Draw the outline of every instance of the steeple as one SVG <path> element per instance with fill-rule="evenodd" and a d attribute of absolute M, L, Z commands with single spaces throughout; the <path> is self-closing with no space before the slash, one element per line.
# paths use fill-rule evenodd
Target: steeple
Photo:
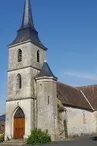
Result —
<path fill-rule="evenodd" d="M 22 24 L 20 29 L 27 28 L 25 27 L 30 27 L 34 29 L 35 29 L 34 26 L 32 15 L 31 4 L 30 5 L 30 0 L 25 0 L 24 10 L 23 17 Z"/>
<path fill-rule="evenodd" d="M 41 42 L 38 36 L 38 33 L 35 28 L 34 25 L 32 14 L 32 12 L 30 0 L 25 0 L 24 9 L 22 21 L 22 24 L 20 28 L 17 32 L 17 34 L 16 38 L 9 46 L 9 47 L 15 45 L 29 41 L 31 41 L 31 42 L 45 50 L 47 50 L 47 49 Z"/>

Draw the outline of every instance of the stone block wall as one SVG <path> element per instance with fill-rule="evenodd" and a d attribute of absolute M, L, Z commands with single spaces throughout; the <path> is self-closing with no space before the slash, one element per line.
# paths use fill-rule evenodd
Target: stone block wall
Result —
<path fill-rule="evenodd" d="M 83 134 L 84 135 L 90 135 L 96 133 L 96 119 L 93 112 L 91 111 L 84 110 L 70 107 L 65 107 L 66 109 L 67 117 L 67 121 L 68 135 L 71 136 L 77 135 L 79 136 Z"/>
<path fill-rule="evenodd" d="M 5 131 L 5 140 L 8 138 L 6 137 L 13 138 L 14 130 L 14 115 L 18 107 L 19 107 L 23 110 L 25 117 L 25 134 L 24 136 L 25 138 L 29 136 L 31 132 L 31 131 L 34 127 L 35 123 L 34 123 L 35 121 L 34 120 L 33 105 L 33 99 L 26 99 L 28 100 L 23 100 L 11 101 L 10 103 L 10 101 L 6 103 L 6 121 L 5 128 L 6 126 Z"/>
<path fill-rule="evenodd" d="M 46 51 L 45 51 L 39 47 L 35 45 L 30 42 L 23 44 L 10 48 L 9 49 L 9 60 L 8 69 L 9 71 L 14 70 L 15 70 L 31 66 L 34 68 L 36 68 L 40 70 L 43 64 L 44 60 L 46 60 Z M 20 62 L 18 62 L 18 50 L 21 49 L 22 51 L 22 61 Z M 38 49 L 40 53 L 40 61 L 41 62 L 37 63 L 37 53 Z"/>
<path fill-rule="evenodd" d="M 45 130 L 49 130 L 48 131 L 54 141 L 55 137 L 56 133 L 57 134 L 56 130 L 57 132 L 57 100 L 56 96 L 57 98 L 56 91 L 56 82 L 51 79 L 44 79 L 46 78 L 38 80 L 37 81 L 37 89 L 36 87 L 37 93 L 36 91 L 37 95 L 37 128 L 40 128 L 45 131 Z"/>

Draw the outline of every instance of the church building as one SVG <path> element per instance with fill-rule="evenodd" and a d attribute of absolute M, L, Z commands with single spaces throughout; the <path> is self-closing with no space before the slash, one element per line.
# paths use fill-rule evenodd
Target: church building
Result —
<path fill-rule="evenodd" d="M 91 135 L 92 134 L 97 133 L 97 85 L 78 87 L 73 87 L 65 84 L 58 81 L 58 79 L 52 72 L 46 60 L 46 53 L 47 49 L 42 43 L 39 38 L 38 32 L 35 28 L 33 20 L 30 0 L 25 0 L 23 16 L 21 27 L 18 29 L 16 38 L 9 46 L 8 76 L 8 93 L 6 101 L 6 111 L 5 134 L 5 140 L 12 139 L 26 139 L 30 135 L 32 130 L 36 128 L 40 129 L 44 131 L 48 131 L 52 138 L 52 140 L 56 140 L 63 139 L 76 135 L 81 136 L 79 135 L 87 134 Z"/>

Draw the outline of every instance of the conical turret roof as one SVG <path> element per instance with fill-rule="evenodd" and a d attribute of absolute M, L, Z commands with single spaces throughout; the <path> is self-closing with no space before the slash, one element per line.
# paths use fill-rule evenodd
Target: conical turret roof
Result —
<path fill-rule="evenodd" d="M 41 77 L 52 77 L 56 79 L 58 78 L 52 73 L 52 72 L 47 62 L 45 61 L 40 71 L 40 72 L 36 77 L 36 78 Z"/>

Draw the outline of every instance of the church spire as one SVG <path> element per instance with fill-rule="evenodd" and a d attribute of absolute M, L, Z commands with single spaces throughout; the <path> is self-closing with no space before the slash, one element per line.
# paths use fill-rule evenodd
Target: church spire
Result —
<path fill-rule="evenodd" d="M 32 12 L 30 0 L 25 0 L 24 9 L 22 21 L 22 24 L 20 28 L 17 32 L 17 34 L 16 38 L 9 46 L 9 47 L 15 45 L 29 41 L 45 50 L 47 50 L 47 49 L 41 42 L 39 38 L 38 33 L 35 28 L 34 25 L 32 16 Z"/>
<path fill-rule="evenodd" d="M 27 27 L 33 27 L 31 28 L 35 29 L 34 26 L 32 15 L 31 4 L 30 5 L 30 0 L 25 0 L 24 10 L 23 15 L 22 25 L 20 29 Z"/>

